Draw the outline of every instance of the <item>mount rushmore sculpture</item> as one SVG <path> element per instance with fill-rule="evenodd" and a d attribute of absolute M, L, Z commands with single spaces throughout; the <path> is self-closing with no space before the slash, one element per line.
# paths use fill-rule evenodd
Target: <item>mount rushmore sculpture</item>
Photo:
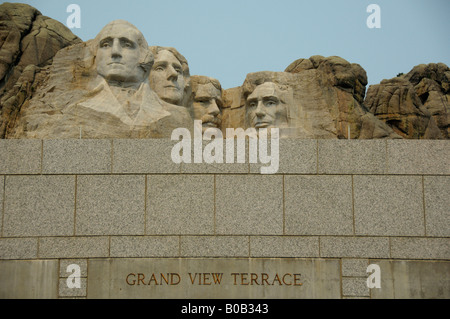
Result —
<path fill-rule="evenodd" d="M 449 89 L 450 69 L 443 63 L 416 66 L 410 73 L 370 86 L 366 95 L 367 75 L 362 67 L 338 57 L 315 56 L 295 61 L 282 72 L 265 71 L 248 74 L 242 86 L 224 90 L 218 80 L 204 75 L 191 76 L 187 59 L 174 48 L 149 45 L 141 31 L 127 21 L 117 20 L 108 23 L 94 39 L 83 42 L 57 21 L 44 17 L 35 9 L 27 5 L 5 3 L 0 6 L 0 17 L 3 27 L 0 31 L 1 48 L 0 53 L 0 138 L 169 138 L 173 130 L 180 127 L 192 129 L 195 120 L 202 120 L 203 129 L 218 128 L 225 132 L 226 128 L 279 128 L 280 137 L 303 138 L 346 138 L 357 139 L 386 138 L 449 139 Z"/>

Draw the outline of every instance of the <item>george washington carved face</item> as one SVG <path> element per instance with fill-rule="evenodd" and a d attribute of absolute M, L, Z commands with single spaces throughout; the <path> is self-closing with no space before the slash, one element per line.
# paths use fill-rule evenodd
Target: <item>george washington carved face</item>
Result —
<path fill-rule="evenodd" d="M 103 28 L 96 38 L 97 46 L 96 62 L 98 74 L 102 76 L 106 81 L 112 85 L 125 87 L 136 86 L 145 80 L 152 62 L 152 55 L 148 49 L 147 43 L 142 34 L 138 29 L 126 21 L 121 20 L 117 20 L 110 23 Z"/>

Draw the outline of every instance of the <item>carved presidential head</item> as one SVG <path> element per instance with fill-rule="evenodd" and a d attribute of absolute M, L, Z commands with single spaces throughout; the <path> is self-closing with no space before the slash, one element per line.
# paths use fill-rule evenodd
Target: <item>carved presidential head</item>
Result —
<path fill-rule="evenodd" d="M 168 103 L 178 105 L 183 105 L 188 94 L 188 89 L 190 88 L 189 77 L 190 79 L 189 69 L 187 61 L 176 49 L 169 47 L 164 47 L 154 46 L 149 48 L 155 57 L 153 65 L 150 72 L 150 86 L 162 100 Z"/>
<path fill-rule="evenodd" d="M 203 132 L 208 128 L 220 128 L 221 120 L 221 110 L 223 106 L 222 95 L 222 89 L 219 81 L 213 78 L 205 76 L 196 76 L 198 75 L 190 77 L 192 94 L 192 104 L 194 119 L 202 121 Z"/>
<path fill-rule="evenodd" d="M 96 69 L 98 74 L 104 78 L 111 85 L 125 87 L 137 86 L 147 79 L 149 72 L 154 60 L 153 56 L 143 35 L 135 26 L 128 22 L 123 20 L 116 20 L 107 24 L 99 33 L 94 40 L 96 60 Z"/>
<path fill-rule="evenodd" d="M 247 86 L 246 99 L 246 110 L 245 114 L 246 124 L 247 127 L 253 127 L 257 129 L 262 128 L 280 128 L 288 126 L 289 110 L 287 101 L 288 93 L 287 88 L 273 82 L 266 82 L 259 84 L 255 84 Z"/>

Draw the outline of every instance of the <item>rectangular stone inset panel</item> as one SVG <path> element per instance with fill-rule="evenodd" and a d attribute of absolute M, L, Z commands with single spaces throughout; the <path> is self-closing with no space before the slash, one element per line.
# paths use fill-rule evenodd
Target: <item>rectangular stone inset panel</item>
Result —
<path fill-rule="evenodd" d="M 41 156 L 42 142 L 41 140 L 9 139 L 0 139 L 0 174 L 39 174 L 41 170 Z"/>
<path fill-rule="evenodd" d="M 281 235 L 283 232 L 283 180 L 282 176 L 268 175 L 218 175 L 216 178 L 216 231 L 218 234 L 263 235 Z"/>
<path fill-rule="evenodd" d="M 377 288 L 371 289 L 371 298 L 376 299 L 450 299 L 450 261 L 402 261 L 382 260 L 370 260 L 370 263 L 379 265 L 381 274 L 381 288 Z"/>
<path fill-rule="evenodd" d="M 111 172 L 111 140 L 106 140 L 98 139 L 94 140 L 82 139 L 65 139 L 61 140 L 43 140 L 43 167 L 42 169 L 44 174 L 81 174 L 98 173 L 105 174 Z"/>
<path fill-rule="evenodd" d="M 181 236 L 180 245 L 181 256 L 190 257 L 247 257 L 249 254 L 248 236 Z"/>
<path fill-rule="evenodd" d="M 390 174 L 413 174 L 420 175 L 424 174 L 433 175 L 450 175 L 450 141 L 446 140 L 387 140 L 387 150 L 388 172 Z"/>
<path fill-rule="evenodd" d="M 0 238 L 0 259 L 30 259 L 37 257 L 38 238 Z"/>
<path fill-rule="evenodd" d="M 282 236 L 250 236 L 250 257 L 298 257 L 302 258 L 307 257 L 319 257 L 319 241 L 318 237 Z"/>
<path fill-rule="evenodd" d="M 166 176 L 153 175 L 148 176 L 147 187 L 147 235 L 160 234 L 170 235 L 177 234 L 214 234 L 214 176 L 210 175 L 192 175 L 186 176 L 176 175 Z"/>
<path fill-rule="evenodd" d="M 279 168 L 276 174 L 317 174 L 317 141 L 310 139 L 283 139 L 285 138 L 279 140 Z M 252 173 L 261 174 L 261 167 L 265 167 L 270 166 L 270 163 L 266 164 L 261 163 L 258 156 L 258 163 L 254 164 L 250 164 L 250 172 Z M 268 138 L 268 154 L 272 154 L 271 151 L 272 150 L 270 140 Z M 260 149 L 258 145 L 258 153 Z"/>
<path fill-rule="evenodd" d="M 362 297 L 371 295 L 370 294 L 369 289 L 367 286 L 367 278 L 347 278 L 349 277 L 342 279 L 343 293 L 344 296 L 357 296 Z"/>
<path fill-rule="evenodd" d="M 175 257 L 179 256 L 179 238 L 176 236 L 112 236 L 111 241 L 110 256 L 113 257 Z"/>
<path fill-rule="evenodd" d="M 75 176 L 41 176 L 7 176 L 5 183 L 5 201 L 3 233 L 3 237 L 54 236 L 62 236 L 73 235 L 74 223 L 75 197 Z"/>
<path fill-rule="evenodd" d="M 382 140 L 318 140 L 318 174 L 382 174 L 386 172 L 386 141 Z"/>
<path fill-rule="evenodd" d="M 366 271 L 369 264 L 367 259 L 351 259 L 343 258 L 342 261 L 342 275 L 344 276 L 355 277 L 367 277 L 368 273 Z"/>
<path fill-rule="evenodd" d="M 127 259 L 89 259 L 88 290 L 88 298 L 145 298 L 162 299 L 166 298 L 181 299 L 251 299 L 274 298 L 290 299 L 299 298 L 341 298 L 340 269 L 339 260 L 280 258 L 265 259 L 261 258 L 175 258 Z"/>
<path fill-rule="evenodd" d="M 450 237 L 450 176 L 424 176 L 424 187 L 426 222 L 426 235 L 429 236 Z"/>
<path fill-rule="evenodd" d="M 41 299 L 58 298 L 58 260 L 11 261 L 10 261 L 0 261 L 0 299 Z"/>
<path fill-rule="evenodd" d="M 113 173 L 180 173 L 180 164 L 173 163 L 171 156 L 171 151 L 176 142 L 168 139 L 118 139 L 113 141 Z"/>
<path fill-rule="evenodd" d="M 87 277 L 87 259 L 61 259 L 60 262 L 60 270 L 59 274 L 60 278 L 66 278 L 73 274 L 73 272 L 67 272 L 67 270 L 68 266 L 74 264 L 80 267 L 80 277 Z"/>
<path fill-rule="evenodd" d="M 285 176 L 285 230 L 287 235 L 353 235 L 352 195 L 352 181 L 351 176 Z"/>
<path fill-rule="evenodd" d="M 354 176 L 355 220 L 355 234 L 360 235 L 399 236 L 420 236 L 425 234 L 423 205 L 422 182 L 421 177 L 417 176 Z"/>
<path fill-rule="evenodd" d="M 77 183 L 76 235 L 143 235 L 145 224 L 145 176 L 109 175 L 98 175 L 96 176 L 77 176 Z"/>
<path fill-rule="evenodd" d="M 414 259 L 450 259 L 450 238 L 391 238 L 391 258 Z"/>
<path fill-rule="evenodd" d="M 75 287 L 71 288 L 70 289 L 67 283 L 68 278 L 60 278 L 59 281 L 59 297 L 84 297 L 86 296 L 87 284 L 87 279 L 85 278 L 80 278 L 80 288 Z"/>
<path fill-rule="evenodd" d="M 320 245 L 321 257 L 333 257 L 364 258 L 389 258 L 389 238 L 385 237 L 341 237 L 327 236 L 325 237 L 320 237 Z"/>
<path fill-rule="evenodd" d="M 108 237 L 47 237 L 39 239 L 39 258 L 70 258 L 109 257 L 109 241 Z"/>

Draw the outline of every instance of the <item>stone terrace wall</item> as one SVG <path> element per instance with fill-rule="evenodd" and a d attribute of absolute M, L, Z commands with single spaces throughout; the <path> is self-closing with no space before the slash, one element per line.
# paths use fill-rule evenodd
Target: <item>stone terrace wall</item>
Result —
<path fill-rule="evenodd" d="M 276 175 L 260 175 L 259 164 L 173 164 L 170 154 L 175 142 L 168 140 L 82 140 L 0 140 L 0 269 L 0 297 L 90 297 L 95 288 L 89 285 L 91 264 L 101 259 L 148 258 L 159 262 L 173 258 L 227 259 L 290 258 L 318 261 L 337 261 L 339 275 L 337 298 L 357 297 L 372 298 L 450 298 L 450 141 L 443 140 L 280 140 L 280 169 Z M 66 266 L 74 262 L 82 266 L 82 289 L 70 290 L 65 286 Z M 382 280 L 384 290 L 368 289 L 366 267 L 372 263 L 383 265 Z M 35 287 L 33 291 L 12 284 L 13 277 L 28 280 L 27 285 Z M 396 286 L 394 278 L 399 271 L 397 282 L 405 281 L 403 286 Z"/>

